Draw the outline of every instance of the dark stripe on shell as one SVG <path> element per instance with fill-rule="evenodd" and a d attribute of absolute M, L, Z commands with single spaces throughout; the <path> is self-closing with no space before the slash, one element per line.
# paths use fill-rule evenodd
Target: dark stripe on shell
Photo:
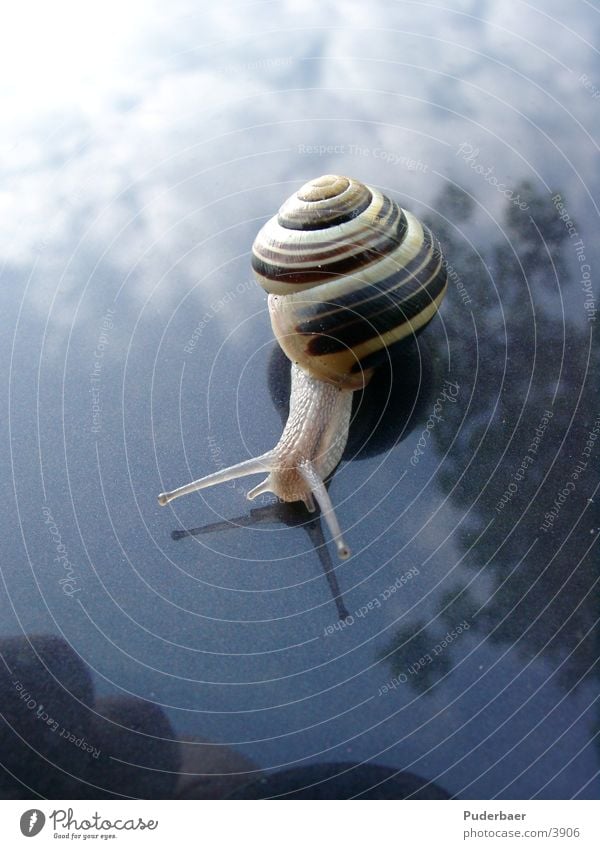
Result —
<path fill-rule="evenodd" d="M 313 266 L 299 269 L 292 264 L 299 252 L 294 244 L 290 253 L 290 266 L 272 264 L 263 260 L 262 256 L 270 252 L 261 250 L 261 256 L 252 253 L 252 267 L 255 272 L 263 277 L 282 283 L 297 285 L 309 285 L 332 280 L 338 277 L 355 274 L 367 266 L 379 261 L 388 254 L 396 250 L 404 240 L 407 228 L 407 222 L 403 212 L 397 205 L 389 202 L 382 206 L 380 213 L 368 229 L 364 240 L 360 240 L 358 232 L 355 245 L 348 238 L 340 239 L 340 247 L 323 253 L 305 254 L 300 257 L 302 262 L 315 261 Z M 346 254 L 349 249 L 353 247 L 359 251 L 339 260 L 331 259 L 340 253 Z M 375 235 L 379 236 L 380 228 L 382 232 L 381 237 L 364 249 L 360 250 Z M 389 218 L 387 222 L 381 219 L 385 215 Z M 314 250 L 314 246 L 309 246 L 309 250 Z"/>
<path fill-rule="evenodd" d="M 373 287 L 377 290 L 376 296 L 360 303 L 359 314 L 351 311 L 348 305 L 342 308 L 342 315 L 338 306 L 326 319 L 314 318 L 297 326 L 297 332 L 312 337 L 308 342 L 307 350 L 311 355 L 320 356 L 331 354 L 355 347 L 414 319 L 440 295 L 446 286 L 446 270 L 439 252 L 435 250 L 430 259 L 416 277 L 401 286 L 399 290 L 381 291 L 378 285 Z M 342 323 L 343 309 L 347 310 L 348 319 Z"/>
<path fill-rule="evenodd" d="M 409 322 L 430 305 L 435 299 L 446 287 L 446 275 L 436 278 L 431 287 L 423 288 L 408 299 L 397 305 L 392 309 L 384 311 L 370 319 L 369 323 L 363 322 L 357 322 L 356 326 L 351 330 L 336 333 L 336 337 L 319 335 L 312 337 L 307 346 L 307 352 L 314 356 L 323 356 L 340 352 L 359 345 L 377 336 L 382 336 L 391 330 Z"/>
<path fill-rule="evenodd" d="M 374 303 L 374 312 L 389 304 L 391 299 L 408 296 L 427 283 L 438 271 L 438 267 L 442 259 L 441 249 L 437 240 L 426 226 L 422 224 L 423 230 L 423 239 L 420 250 L 410 261 L 394 270 L 389 276 L 368 284 L 363 287 L 339 296 L 336 300 L 325 303 L 310 303 L 305 306 L 305 319 L 297 325 L 298 331 L 306 333 L 323 332 L 330 333 L 339 325 L 339 310 L 359 310 L 363 314 L 363 305 Z M 403 286 L 402 292 L 389 293 L 399 286 Z M 302 319 L 302 305 L 298 309 L 298 317 Z"/>
<path fill-rule="evenodd" d="M 367 209 L 372 200 L 372 195 L 369 189 L 362 184 L 352 182 L 347 190 L 332 198 L 314 201 L 303 201 L 295 195 L 283 204 L 277 216 L 279 225 L 287 229 L 308 231 L 328 228 L 351 221 Z"/>
<path fill-rule="evenodd" d="M 429 321 L 406 336 L 392 343 L 387 343 L 384 347 L 369 354 L 363 358 L 360 362 L 356 361 L 350 366 L 350 374 L 356 374 L 361 371 L 365 371 L 383 364 L 394 360 L 396 356 L 404 353 L 413 340 L 417 338 L 426 327 Z"/>
<path fill-rule="evenodd" d="M 257 258 L 275 266 L 287 268 L 308 262 L 321 263 L 323 259 L 328 259 L 337 255 L 361 248 L 368 244 L 374 233 L 378 236 L 394 227 L 398 218 L 402 213 L 401 208 L 388 198 L 384 198 L 380 210 L 375 216 L 372 223 L 361 223 L 361 227 L 352 229 L 349 234 L 346 229 L 332 238 L 308 239 L 300 242 L 296 231 L 291 231 L 289 240 L 265 242 L 261 238 L 262 232 L 257 236 L 252 249 Z"/>

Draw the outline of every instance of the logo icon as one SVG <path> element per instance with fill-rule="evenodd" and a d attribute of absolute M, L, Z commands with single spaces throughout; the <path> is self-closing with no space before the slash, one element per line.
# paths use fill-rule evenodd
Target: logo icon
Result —
<path fill-rule="evenodd" d="M 20 826 L 22 834 L 27 837 L 33 837 L 40 833 L 45 824 L 45 815 L 40 809 L 30 809 L 23 813 L 20 819 Z"/>

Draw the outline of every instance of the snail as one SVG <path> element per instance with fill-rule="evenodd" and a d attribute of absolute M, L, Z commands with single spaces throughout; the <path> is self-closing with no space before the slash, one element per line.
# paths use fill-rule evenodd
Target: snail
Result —
<path fill-rule="evenodd" d="M 435 316 L 446 290 L 446 270 L 439 244 L 428 228 L 413 215 L 379 191 L 347 176 L 325 175 L 305 183 L 259 231 L 252 248 L 252 268 L 257 281 L 268 293 L 268 306 L 273 332 L 291 363 L 291 391 L 289 416 L 280 440 L 272 450 L 158 496 L 163 506 L 179 496 L 247 475 L 267 473 L 266 479 L 247 493 L 248 500 L 269 491 L 284 501 L 302 501 L 312 513 L 317 502 L 342 560 L 350 555 L 324 482 L 338 465 L 347 441 L 354 392 L 365 387 L 378 363 L 387 358 L 394 345 L 423 328 Z"/>

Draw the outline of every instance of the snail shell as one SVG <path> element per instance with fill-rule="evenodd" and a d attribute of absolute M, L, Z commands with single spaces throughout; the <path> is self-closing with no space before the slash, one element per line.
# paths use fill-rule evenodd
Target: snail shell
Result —
<path fill-rule="evenodd" d="M 246 475 L 267 471 L 267 478 L 247 494 L 250 499 L 269 490 L 285 501 L 302 500 L 312 512 L 317 501 L 342 558 L 350 556 L 324 482 L 340 461 L 348 436 L 353 392 L 368 383 L 374 367 L 404 338 L 419 331 L 433 318 L 446 291 L 446 272 L 439 244 L 429 230 L 416 217 L 377 190 L 348 177 L 327 174 L 303 185 L 260 230 L 252 249 L 252 266 L 258 282 L 267 291 L 271 323 L 278 342 L 292 363 L 290 413 L 281 438 L 271 451 L 158 496 L 162 506 L 182 495 Z"/>
<path fill-rule="evenodd" d="M 377 190 L 348 177 L 326 175 L 306 183 L 280 207 L 279 213 L 268 221 L 257 236 L 252 249 L 252 266 L 258 283 L 270 294 L 269 307 L 272 325 L 280 345 L 291 361 L 317 378 L 352 390 L 364 387 L 374 367 L 396 343 L 425 326 L 435 314 L 446 291 L 446 271 L 438 241 L 416 217 Z"/>

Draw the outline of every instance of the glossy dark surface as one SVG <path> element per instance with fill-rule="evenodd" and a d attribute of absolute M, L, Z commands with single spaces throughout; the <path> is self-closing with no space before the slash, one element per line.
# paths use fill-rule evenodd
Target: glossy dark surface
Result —
<path fill-rule="evenodd" d="M 600 80 L 598 11 L 588 4 L 498 2 L 374 3 L 365 29 L 362 4 L 225 3 L 209 13 L 190 4 L 99 7 L 85 19 L 77 6 L 38 22 L 41 35 L 23 48 L 27 20 L 16 13 L 2 39 L 13 85 L 3 84 L 1 285 L 3 362 L 9 390 L 2 445 L 5 490 L 1 611 L 3 796 L 226 796 L 267 770 L 269 795 L 277 795 L 273 771 L 320 765 L 331 787 L 331 764 L 340 764 L 340 795 L 356 795 L 376 786 L 375 770 L 349 780 L 357 764 L 419 777 L 436 794 L 465 798 L 598 798 L 597 486 L 600 449 L 596 329 Z M 288 370 L 273 341 L 263 292 L 252 282 L 248 255 L 256 231 L 290 193 L 312 176 L 348 173 L 389 193 L 432 227 L 454 272 L 441 314 L 358 399 L 350 442 L 329 489 L 354 556 L 340 564 L 327 532 L 299 506 L 244 500 L 256 477 L 158 506 L 157 494 L 215 469 L 264 452 L 277 442 L 286 410 Z"/>

